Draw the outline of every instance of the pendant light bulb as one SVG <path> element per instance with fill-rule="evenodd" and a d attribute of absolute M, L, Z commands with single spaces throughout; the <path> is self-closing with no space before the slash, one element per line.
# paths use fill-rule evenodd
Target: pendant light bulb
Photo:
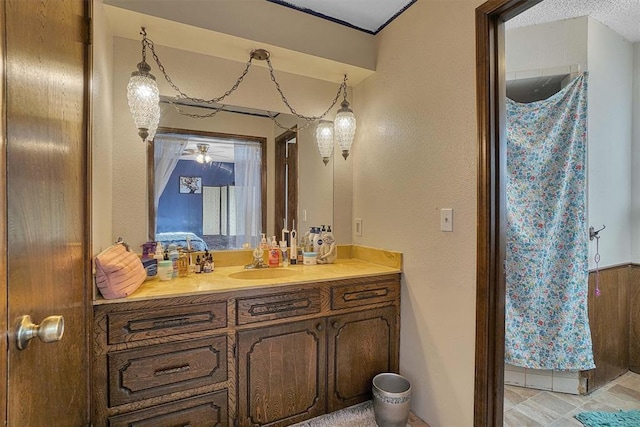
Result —
<path fill-rule="evenodd" d="M 334 123 L 334 131 L 336 140 L 342 151 L 342 155 L 346 161 L 354 138 L 356 128 L 356 119 L 352 110 L 350 109 L 348 101 L 346 99 L 346 88 L 345 90 L 345 97 L 336 115 Z"/>
<path fill-rule="evenodd" d="M 323 160 L 325 166 L 327 165 L 331 156 L 333 150 L 334 140 L 334 128 L 333 123 L 329 121 L 321 120 L 318 124 L 316 130 L 316 137 L 318 148 Z"/>

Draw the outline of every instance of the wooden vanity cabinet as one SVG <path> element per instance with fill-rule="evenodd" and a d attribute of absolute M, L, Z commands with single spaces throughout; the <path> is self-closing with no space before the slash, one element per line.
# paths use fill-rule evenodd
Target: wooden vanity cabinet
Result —
<path fill-rule="evenodd" d="M 398 371 L 400 274 L 384 275 L 300 285 L 286 285 L 269 288 L 103 304 L 94 306 L 93 426 L 240 426 L 286 426 L 370 399 L 371 380 L 377 373 Z"/>

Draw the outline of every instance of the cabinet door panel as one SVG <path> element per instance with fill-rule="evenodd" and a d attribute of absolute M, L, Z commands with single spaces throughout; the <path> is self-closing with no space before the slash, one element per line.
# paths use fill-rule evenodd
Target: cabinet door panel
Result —
<path fill-rule="evenodd" d="M 388 307 L 381 309 L 377 309 L 337 316 L 329 318 L 328 337 L 328 370 L 329 412 L 334 411 L 367 400 L 371 398 L 371 383 L 374 376 L 382 372 L 397 372 L 397 354 L 396 307 Z"/>
<path fill-rule="evenodd" d="M 324 327 L 324 320 L 314 320 L 238 332 L 238 370 L 239 376 L 238 393 L 240 426 L 286 426 L 325 413 L 326 368 L 326 341 Z"/>
<path fill-rule="evenodd" d="M 172 427 L 179 426 L 202 427 L 228 427 L 227 402 L 227 390 L 207 394 L 170 403 L 109 418 L 109 427 Z"/>

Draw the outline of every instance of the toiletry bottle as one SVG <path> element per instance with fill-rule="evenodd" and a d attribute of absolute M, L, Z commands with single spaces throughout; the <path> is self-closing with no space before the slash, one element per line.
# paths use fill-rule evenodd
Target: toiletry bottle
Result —
<path fill-rule="evenodd" d="M 273 236 L 271 242 L 271 246 L 269 250 L 268 265 L 270 267 L 278 267 L 279 265 L 279 252 L 280 252 L 275 236 Z"/>
<path fill-rule="evenodd" d="M 208 273 L 212 272 L 212 267 L 210 259 L 210 253 L 206 249 L 203 258 L 202 265 L 201 269 L 203 273 Z"/>
<path fill-rule="evenodd" d="M 169 248 L 169 259 L 172 263 L 173 270 L 173 274 L 172 277 L 178 277 L 179 273 L 178 268 L 178 262 L 179 254 L 177 250 L 177 248 L 175 244 L 170 244 L 168 250 Z"/>
<path fill-rule="evenodd" d="M 303 250 L 309 252 L 313 250 L 313 244 L 315 236 L 315 232 L 316 228 L 315 227 L 311 227 L 309 232 L 308 234 L 308 238 L 306 242 L 305 246 Z"/>
<path fill-rule="evenodd" d="M 287 242 L 283 239 L 280 243 L 281 262 L 280 263 L 281 266 L 287 267 L 289 263 L 289 258 L 288 253 Z"/>
<path fill-rule="evenodd" d="M 159 262 L 163 260 L 164 260 L 164 256 L 163 251 L 162 244 L 161 242 L 157 242 L 156 245 L 154 258 Z"/>
<path fill-rule="evenodd" d="M 292 229 L 290 233 L 290 253 L 289 251 L 290 259 L 290 264 L 292 265 L 296 265 L 297 263 L 297 233 L 295 229 L 295 222 L 294 220 Z"/>
<path fill-rule="evenodd" d="M 208 260 L 211 266 L 211 271 L 213 271 L 215 270 L 214 263 L 213 253 L 209 253 L 208 258 Z"/>
<path fill-rule="evenodd" d="M 187 277 L 189 272 L 188 269 L 189 266 L 187 254 L 185 252 L 181 252 L 179 255 L 178 262 L 177 260 L 178 266 L 178 276 L 181 277 Z"/>
<path fill-rule="evenodd" d="M 263 253 L 262 258 L 267 260 L 268 256 L 269 245 L 265 236 L 265 233 L 261 233 L 262 236 L 259 247 L 262 249 Z"/>
<path fill-rule="evenodd" d="M 200 257 L 201 256 L 197 255 L 195 264 L 194 268 L 195 268 L 194 272 L 197 274 L 199 274 L 202 272 L 201 269 L 201 262 Z"/>
<path fill-rule="evenodd" d="M 322 231 L 319 229 L 317 229 L 317 233 L 314 238 L 313 248 L 313 252 L 320 253 L 320 250 L 323 243 L 324 233 L 325 235 L 326 231 Z"/>

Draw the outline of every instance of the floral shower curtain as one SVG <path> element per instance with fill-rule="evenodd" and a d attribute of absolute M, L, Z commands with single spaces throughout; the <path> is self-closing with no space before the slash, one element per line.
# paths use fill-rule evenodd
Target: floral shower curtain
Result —
<path fill-rule="evenodd" d="M 566 370 L 594 369 L 591 338 L 587 310 L 588 280 L 588 250 L 586 216 L 586 157 L 587 77 L 586 73 L 579 76 L 561 91 L 546 100 L 525 104 L 507 101 L 507 229 L 505 362 L 528 368 Z"/>

